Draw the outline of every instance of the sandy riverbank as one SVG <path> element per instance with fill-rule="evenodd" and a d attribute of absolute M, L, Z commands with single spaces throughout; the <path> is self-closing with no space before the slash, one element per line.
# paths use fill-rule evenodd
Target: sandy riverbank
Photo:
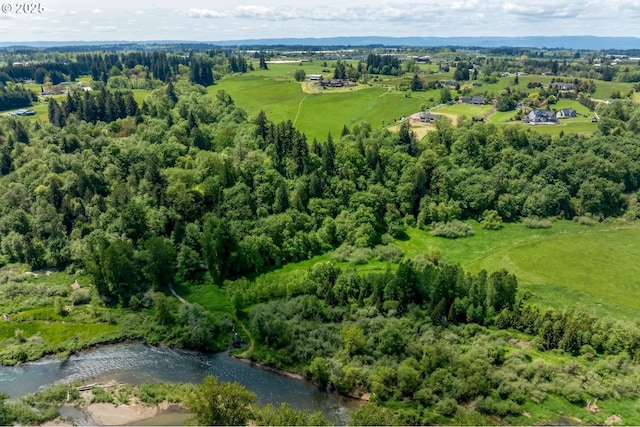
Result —
<path fill-rule="evenodd" d="M 43 426 L 67 426 L 74 425 L 80 420 L 85 424 L 101 426 L 131 425 L 135 423 L 155 417 L 172 409 L 174 410 L 179 406 L 165 401 L 154 405 L 144 404 L 135 398 L 131 398 L 126 404 L 98 403 L 92 403 L 93 395 L 91 388 L 80 391 L 81 403 L 73 405 L 68 404 L 60 407 L 59 411 L 61 415 L 57 418 L 53 420 L 43 424 Z M 121 385 L 111 382 L 100 386 L 107 389 L 111 388 L 116 390 Z"/>
<path fill-rule="evenodd" d="M 96 425 L 129 425 L 155 416 L 161 411 L 168 409 L 169 405 L 167 401 L 160 404 L 151 406 L 141 404 L 123 405 L 116 406 L 108 403 L 93 403 L 84 408 L 85 412 L 89 415 Z"/>

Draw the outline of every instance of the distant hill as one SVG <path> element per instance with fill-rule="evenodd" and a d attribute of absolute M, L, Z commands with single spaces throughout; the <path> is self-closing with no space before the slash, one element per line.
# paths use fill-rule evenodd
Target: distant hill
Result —
<path fill-rule="evenodd" d="M 402 37 L 356 36 L 352 37 L 251 39 L 219 41 L 186 41 L 174 40 L 152 41 L 104 41 L 84 42 L 80 41 L 40 42 L 0 42 L 0 48 L 14 47 L 35 48 L 51 48 L 72 46 L 79 50 L 97 47 L 104 48 L 119 48 L 135 46 L 139 48 L 156 48 L 160 46 L 176 45 L 243 46 L 315 46 L 319 47 L 352 46 L 418 46 L 433 47 L 437 46 L 478 47 L 487 48 L 500 47 L 560 48 L 597 50 L 618 49 L 622 50 L 631 49 L 640 49 L 640 38 L 634 37 L 565 36 L 492 37 Z"/>
<path fill-rule="evenodd" d="M 471 47 L 517 47 L 550 48 L 585 49 L 595 50 L 608 49 L 640 49 L 640 38 L 632 37 L 566 36 L 556 36 L 552 37 L 540 36 L 518 37 L 386 37 L 370 36 L 371 37 L 300 38 L 266 39 L 254 39 L 214 42 L 216 44 L 228 46 L 241 45 L 272 45 L 325 46 L 369 46 L 373 45 L 392 46 L 448 46 Z"/>

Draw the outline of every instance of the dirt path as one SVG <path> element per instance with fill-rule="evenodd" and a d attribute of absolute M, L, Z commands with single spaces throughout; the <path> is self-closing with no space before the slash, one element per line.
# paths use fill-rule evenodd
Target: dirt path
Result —
<path fill-rule="evenodd" d="M 188 304 L 188 303 L 184 298 L 177 294 L 174 288 L 172 283 L 169 283 L 169 289 L 172 295 L 176 297 L 182 304 Z"/>
<path fill-rule="evenodd" d="M 311 95 L 308 95 L 301 99 L 299 103 L 297 112 L 293 122 L 294 127 L 295 126 L 301 110 L 303 102 Z"/>
<path fill-rule="evenodd" d="M 248 358 L 253 351 L 255 344 L 254 339 L 249 331 L 246 327 L 243 322 L 236 318 L 235 320 L 239 323 L 243 331 L 249 338 L 250 343 L 248 348 L 244 352 L 239 355 L 239 357 L 244 358 Z M 169 283 L 169 289 L 172 295 L 178 299 L 182 304 L 189 304 L 189 302 L 179 295 L 175 290 L 172 283 Z"/>
<path fill-rule="evenodd" d="M 387 92 L 385 92 L 378 96 L 378 97 L 382 97 L 389 94 L 390 92 L 391 94 L 392 89 L 391 87 L 387 87 Z"/>
<path fill-rule="evenodd" d="M 242 322 L 238 321 L 245 334 L 248 336 L 250 341 L 249 346 L 244 352 L 239 355 L 239 357 L 244 358 L 249 358 L 249 357 L 253 351 L 255 342 L 251 334 L 246 327 Z"/>

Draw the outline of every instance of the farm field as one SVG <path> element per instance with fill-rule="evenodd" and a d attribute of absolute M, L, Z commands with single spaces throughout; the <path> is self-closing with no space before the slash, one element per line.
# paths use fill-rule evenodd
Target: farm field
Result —
<path fill-rule="evenodd" d="M 433 113 L 444 114 L 448 114 L 458 116 L 465 116 L 468 118 L 475 116 L 483 116 L 491 111 L 492 107 L 491 105 L 483 105 L 461 104 L 453 104 L 433 109 Z"/>
<path fill-rule="evenodd" d="M 607 314 L 626 319 L 634 319 L 640 304 L 640 249 L 634 244 L 640 237 L 640 227 L 634 226 L 599 225 L 588 227 L 568 221 L 558 221 L 549 229 L 529 229 L 520 224 L 506 224 L 501 231 L 485 231 L 476 223 L 472 223 L 476 235 L 466 239 L 450 240 L 433 237 L 423 230 L 409 229 L 410 240 L 397 243 L 404 251 L 406 257 L 412 257 L 431 248 L 438 248 L 447 262 L 460 264 L 469 270 L 475 272 L 485 269 L 489 272 L 504 268 L 518 276 L 521 291 L 531 290 L 537 302 L 559 308 L 572 306 L 578 302 L 600 314 Z"/>
<path fill-rule="evenodd" d="M 375 126 L 393 123 L 401 117 L 416 112 L 425 101 L 422 97 L 406 97 L 404 93 L 374 85 L 363 89 L 348 91 L 343 90 L 332 92 L 328 89 L 316 94 L 310 94 L 303 91 L 300 83 L 296 82 L 289 76 L 296 68 L 291 64 L 270 64 L 270 70 L 247 74 L 227 76 L 208 89 L 213 95 L 222 89 L 229 93 L 236 103 L 247 111 L 251 117 L 263 110 L 273 122 L 291 120 L 298 129 L 307 135 L 308 140 L 323 140 L 330 131 L 334 136 L 339 135 L 344 125 L 351 126 L 357 122 L 366 121 Z M 304 70 L 309 73 L 307 65 Z"/>
<path fill-rule="evenodd" d="M 402 117 L 419 111 L 424 106 L 428 107 L 438 102 L 440 94 L 439 90 L 411 93 L 409 97 L 405 93 L 393 89 L 402 79 L 377 76 L 371 80 L 369 87 L 353 89 L 321 90 L 317 93 L 306 93 L 298 82 L 293 79 L 293 72 L 302 66 L 295 63 L 272 63 L 269 70 L 262 70 L 243 75 L 237 74 L 226 76 L 208 89 L 211 95 L 222 89 L 228 92 L 234 100 L 252 116 L 263 110 L 272 121 L 292 120 L 295 126 L 307 135 L 309 140 L 326 138 L 328 131 L 337 136 L 345 125 L 350 126 L 363 120 L 375 126 L 392 126 Z M 534 127 L 537 131 L 556 136 L 562 133 L 590 134 L 596 130 L 598 125 L 591 122 L 592 112 L 576 101 L 565 100 L 554 104 L 553 109 L 575 108 L 579 117 L 561 121 L 559 125 Z M 489 105 L 454 104 L 437 109 L 439 113 L 455 116 L 485 116 L 493 108 Z M 482 86 L 473 88 L 473 93 L 492 93 L 513 85 L 513 77 L 502 77 L 495 83 L 482 82 Z M 488 122 L 498 124 L 523 125 L 512 121 L 516 111 L 491 113 L 487 118 Z M 516 87 L 525 90 L 528 82 L 550 83 L 553 77 L 530 75 L 519 77 L 519 83 Z M 307 74 L 316 73 L 331 76 L 326 71 L 332 68 L 313 63 L 304 63 L 302 67 Z M 628 91 L 630 84 L 616 84 L 609 82 L 597 82 L 601 87 L 601 93 L 622 89 Z M 452 78 L 450 73 L 425 74 L 425 80 Z"/>
<path fill-rule="evenodd" d="M 490 272 L 505 268 L 518 276 L 520 292 L 530 291 L 533 295 L 532 301 L 543 305 L 559 308 L 571 307 L 579 303 L 596 313 L 626 320 L 635 319 L 640 306 L 640 249 L 635 243 L 640 239 L 640 224 L 599 224 L 592 227 L 581 225 L 570 221 L 562 220 L 554 223 L 551 229 L 529 229 L 518 223 L 506 223 L 500 231 L 490 231 L 482 229 L 477 222 L 470 221 L 476 235 L 469 238 L 453 240 L 432 236 L 426 231 L 414 228 L 407 229 L 408 239 L 393 242 L 403 250 L 405 259 L 409 259 L 421 254 L 438 252 L 447 263 L 461 265 L 470 271 L 477 272 L 484 269 Z M 286 276 L 300 270 L 306 270 L 316 263 L 332 261 L 329 253 L 304 261 L 291 264 L 263 275 L 263 279 L 270 281 L 285 280 Z M 342 268 L 356 268 L 361 273 L 383 271 L 390 265 L 379 261 L 371 261 L 367 264 L 355 266 L 347 263 L 335 263 Z"/>

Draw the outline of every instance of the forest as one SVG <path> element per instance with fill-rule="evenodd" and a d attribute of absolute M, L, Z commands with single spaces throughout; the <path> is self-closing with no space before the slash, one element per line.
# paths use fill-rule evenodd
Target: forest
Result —
<path fill-rule="evenodd" d="M 471 273 L 430 251 L 408 260 L 393 241 L 407 239 L 407 229 L 421 229 L 443 238 L 469 237 L 471 220 L 498 234 L 503 223 L 521 223 L 530 228 L 545 227 L 555 218 L 590 224 L 622 218 L 630 223 L 640 218 L 640 105 L 629 99 L 598 105 L 598 131 L 590 136 L 569 133 L 553 136 L 530 129 L 459 119 L 440 118 L 421 141 L 406 122 L 396 132 L 364 122 L 344 127 L 342 134 L 311 141 L 289 121 L 273 122 L 264 112 L 251 116 L 223 89 L 210 95 L 206 88 L 231 72 L 252 72 L 252 60 L 214 52 L 186 57 L 161 53 L 77 54 L 76 63 L 3 68 L 2 76 L 56 82 L 56 72 L 71 80 L 84 73 L 106 84 L 92 93 L 80 90 L 48 101 L 48 120 L 0 119 L 0 267 L 27 264 L 31 270 L 51 268 L 90 278 L 92 295 L 102 307 L 125 309 L 153 319 L 116 338 L 134 338 L 212 352 L 223 347 L 235 322 L 246 324 L 245 340 L 256 340 L 251 359 L 302 373 L 320 386 L 372 401 L 354 416 L 353 424 L 460 424 L 531 423 L 524 413 L 546 420 L 549 412 L 534 412 L 546 402 L 558 413 L 573 414 L 595 399 L 602 405 L 637 405 L 640 352 L 640 329 L 637 324 L 595 316 L 579 305 L 561 310 L 532 304 L 518 288 L 517 276 L 505 270 Z M 179 306 L 171 301 L 170 288 L 197 289 L 205 284 L 216 285 L 231 303 L 231 313 L 211 313 L 199 305 Z M 263 273 L 328 252 L 359 260 L 347 269 L 326 261 L 301 270 L 286 281 L 270 280 Z M 130 87 L 110 88 L 109 81 L 147 79 L 150 91 L 139 106 Z M 374 54 L 365 61 L 370 73 L 398 73 L 400 64 Z M 387 263 L 386 272 L 361 272 L 354 266 L 375 259 Z M 39 352 L 3 358 L 15 362 L 65 350 L 42 347 Z M 2 294 L 29 292 L 11 279 L 3 279 Z M 42 305 L 55 306 L 58 295 L 43 295 Z M 600 421 L 596 412 L 581 416 L 581 421 Z M 6 80 L 3 92 L 16 83 Z"/>

